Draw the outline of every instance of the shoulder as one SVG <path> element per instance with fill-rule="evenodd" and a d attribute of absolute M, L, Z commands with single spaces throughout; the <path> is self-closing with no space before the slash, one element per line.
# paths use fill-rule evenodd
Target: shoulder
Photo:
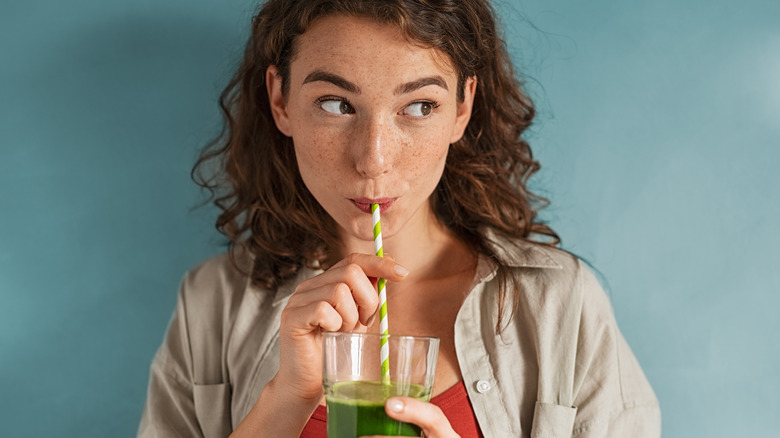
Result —
<path fill-rule="evenodd" d="M 579 261 L 574 255 L 559 248 L 525 239 L 509 239 L 491 232 L 486 232 L 484 238 L 500 263 L 508 267 L 521 268 L 532 268 L 571 271 Z"/>
<path fill-rule="evenodd" d="M 519 332 L 534 334 L 527 341 L 534 345 L 538 367 L 538 402 L 573 407 L 576 417 L 571 419 L 573 428 L 584 436 L 658 436 L 659 418 L 658 401 L 636 358 L 618 328 L 609 298 L 588 265 L 576 256 L 561 249 L 525 241 L 503 241 L 504 261 L 516 288 L 515 296 L 519 301 L 518 311 L 513 320 Z"/>
<path fill-rule="evenodd" d="M 233 258 L 227 252 L 209 258 L 201 262 L 190 269 L 186 272 L 182 281 L 183 284 L 194 291 L 206 288 L 221 287 L 232 287 L 245 286 L 248 282 L 248 273 L 251 266 L 251 260 L 245 255 L 237 251 Z"/>
<path fill-rule="evenodd" d="M 227 253 L 217 255 L 201 262 L 186 272 L 181 281 L 177 306 L 177 311 L 183 318 L 188 331 L 200 333 L 213 331 L 227 333 L 235 318 L 246 295 L 250 293 L 261 293 L 266 292 L 252 287 L 249 274 L 251 266 L 251 259 L 237 251 L 233 258 Z"/>
<path fill-rule="evenodd" d="M 494 245 L 496 256 L 504 271 L 504 279 L 509 296 L 513 297 L 515 306 L 505 306 L 505 316 L 524 329 L 551 336 L 547 341 L 554 342 L 562 336 L 569 336 L 573 338 L 597 337 L 616 328 L 612 306 L 606 293 L 588 265 L 576 256 L 564 250 L 547 245 L 523 240 L 497 239 Z"/>
<path fill-rule="evenodd" d="M 515 287 L 521 288 L 523 294 L 534 300 L 554 298 L 560 304 L 571 303 L 575 295 L 581 298 L 589 296 L 600 302 L 599 296 L 605 295 L 598 281 L 586 264 L 575 255 L 562 249 L 541 243 L 520 239 L 503 239 L 492 236 L 489 240 L 489 244 L 493 250 L 498 263 L 506 270 Z"/>
<path fill-rule="evenodd" d="M 250 279 L 249 274 L 251 267 L 251 259 L 244 254 L 237 251 L 233 257 L 228 253 L 219 254 L 203 261 L 192 268 L 185 273 L 181 282 L 181 299 L 199 305 L 215 304 L 219 302 L 232 301 L 241 297 L 250 286 Z"/>

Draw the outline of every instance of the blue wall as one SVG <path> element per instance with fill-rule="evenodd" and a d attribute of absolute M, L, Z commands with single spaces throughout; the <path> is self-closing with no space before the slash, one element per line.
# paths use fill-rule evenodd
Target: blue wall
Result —
<path fill-rule="evenodd" d="M 780 330 L 780 228 L 780 105 L 780 2 L 769 0 L 559 2 L 502 0 L 499 5 L 512 52 L 540 109 L 539 121 L 529 137 L 543 166 L 533 186 L 554 201 L 544 215 L 563 237 L 563 246 L 590 260 L 604 275 L 620 325 L 661 399 L 666 437 L 773 436 L 780 427 L 780 344 L 773 335 Z M 199 260 L 222 250 L 220 237 L 212 230 L 213 209 L 190 210 L 202 198 L 187 176 L 198 150 L 218 129 L 217 96 L 240 52 L 254 6 L 251 1 L 182 0 L 154 1 L 85 0 L 78 2 L 39 1 L 4 4 L 0 18 L 0 417 L 1 436 L 133 436 L 144 400 L 149 362 L 162 337 L 182 273 Z"/>

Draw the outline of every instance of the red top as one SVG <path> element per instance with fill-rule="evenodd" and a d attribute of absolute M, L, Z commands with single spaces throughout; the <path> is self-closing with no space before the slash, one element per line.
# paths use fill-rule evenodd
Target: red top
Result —
<path fill-rule="evenodd" d="M 462 381 L 432 399 L 431 403 L 438 405 L 450 422 L 455 432 L 459 434 L 462 438 L 483 438 L 466 391 L 464 383 Z M 327 433 L 326 422 L 326 407 L 322 406 L 318 406 L 308 421 L 304 428 L 300 438 L 326 438 Z"/>

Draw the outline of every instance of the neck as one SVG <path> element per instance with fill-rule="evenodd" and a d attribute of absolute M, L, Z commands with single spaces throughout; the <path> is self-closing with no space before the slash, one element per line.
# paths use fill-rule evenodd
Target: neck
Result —
<path fill-rule="evenodd" d="M 410 276 L 408 280 L 416 279 L 420 281 L 450 276 L 472 266 L 474 262 L 474 258 L 466 244 L 458 238 L 447 228 L 441 224 L 430 209 L 425 209 L 394 234 L 385 236 L 383 232 L 383 248 L 386 256 L 391 256 L 397 262 L 410 271 Z M 338 260 L 353 252 L 374 253 L 374 241 L 366 241 L 353 238 L 348 238 L 343 241 Z"/>

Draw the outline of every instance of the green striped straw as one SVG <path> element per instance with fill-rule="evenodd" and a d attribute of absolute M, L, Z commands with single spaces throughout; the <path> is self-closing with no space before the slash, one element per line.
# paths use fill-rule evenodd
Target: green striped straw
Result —
<path fill-rule="evenodd" d="M 387 311 L 386 286 L 386 282 L 384 278 L 379 278 L 377 283 L 380 302 L 380 330 L 381 334 L 380 347 L 380 351 L 382 382 L 390 384 L 389 365 L 389 350 L 388 339 L 389 333 Z M 373 224 L 373 232 L 376 255 L 383 258 L 383 252 L 381 230 L 380 212 L 378 204 L 372 204 L 371 208 Z"/>

